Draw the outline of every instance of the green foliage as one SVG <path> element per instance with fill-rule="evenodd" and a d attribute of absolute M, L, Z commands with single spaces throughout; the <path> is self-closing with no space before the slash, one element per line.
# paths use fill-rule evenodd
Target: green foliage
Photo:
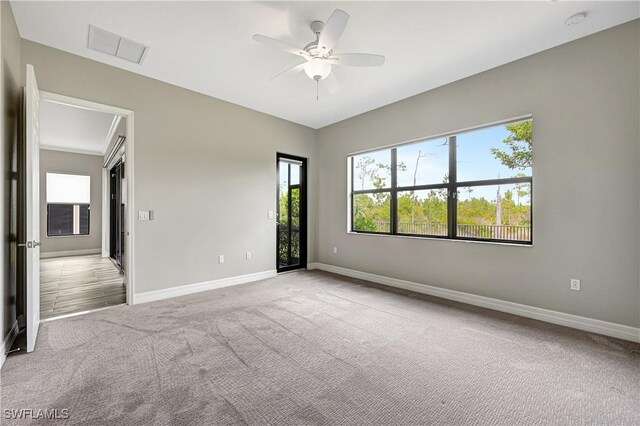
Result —
<path fill-rule="evenodd" d="M 518 169 L 522 170 L 532 166 L 532 120 L 518 122 L 508 124 L 504 127 L 511 133 L 503 142 L 510 149 L 509 153 L 496 148 L 491 148 L 491 153 L 505 166 L 513 170 Z"/>
<path fill-rule="evenodd" d="M 385 183 L 386 177 L 380 175 L 380 172 L 387 167 L 381 163 L 376 164 L 374 159 L 367 156 L 362 156 L 355 165 L 356 170 L 358 170 L 358 175 L 361 185 L 361 189 L 364 189 L 365 180 L 369 179 L 373 183 L 374 187 L 379 188 L 383 187 Z"/>
<path fill-rule="evenodd" d="M 458 201 L 458 224 L 496 225 L 496 202 L 489 201 L 484 198 L 474 198 L 468 200 Z M 530 226 L 530 205 L 518 205 L 513 199 L 513 193 L 510 191 L 506 191 L 502 200 L 502 225 Z"/>
<path fill-rule="evenodd" d="M 377 230 L 377 226 L 373 219 L 361 216 L 355 218 L 354 223 L 354 229 L 358 230 L 359 231 L 375 231 Z"/>
<path fill-rule="evenodd" d="M 429 190 L 426 198 L 421 200 L 415 194 L 407 193 L 402 194 L 398 199 L 398 219 L 400 223 L 447 223 L 447 209 L 446 190 L 443 192 L 436 190 Z"/>
<path fill-rule="evenodd" d="M 357 172 L 358 179 L 360 183 L 360 189 L 364 189 L 364 184 L 367 179 L 371 181 L 374 187 L 378 189 L 387 187 L 387 179 L 390 179 L 391 175 L 391 168 L 389 165 L 382 163 L 376 163 L 374 159 L 366 155 L 359 158 L 355 165 L 355 169 Z M 404 171 L 408 168 L 404 162 L 397 163 L 397 169 L 400 171 Z"/>
<path fill-rule="evenodd" d="M 300 216 L 300 192 L 299 188 L 293 188 L 291 191 L 291 216 L 292 226 L 294 229 L 298 229 Z M 288 224 L 289 196 L 287 192 L 287 186 L 282 186 L 280 194 L 280 206 L 278 222 L 281 224 Z"/>
<path fill-rule="evenodd" d="M 390 198 L 389 194 L 377 194 L 373 197 L 366 194 L 361 194 L 354 196 L 354 229 L 365 231 L 377 231 L 384 232 L 388 231 L 388 224 L 390 221 Z"/>
<path fill-rule="evenodd" d="M 288 185 L 282 185 L 280 189 L 279 211 L 278 222 L 281 226 L 279 235 L 280 241 L 279 247 L 280 251 L 279 256 L 283 261 L 287 259 L 288 249 L 289 200 Z M 291 217 L 292 235 L 291 254 L 293 258 L 299 257 L 299 252 L 300 248 L 299 241 L 299 233 L 294 231 L 299 229 L 300 221 L 300 192 L 299 188 L 292 188 L 290 192 L 291 194 Z"/>
<path fill-rule="evenodd" d="M 530 195 L 530 185 L 527 183 L 517 183 L 516 185 L 515 183 L 515 188 L 517 200 L 517 204 L 520 205 L 520 199 L 526 197 Z M 527 175 L 520 173 L 515 176 L 516 177 L 524 177 Z"/>

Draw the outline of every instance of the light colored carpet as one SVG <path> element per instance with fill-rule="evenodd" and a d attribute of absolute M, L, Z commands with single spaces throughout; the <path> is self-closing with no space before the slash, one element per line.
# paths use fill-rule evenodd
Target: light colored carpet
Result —
<path fill-rule="evenodd" d="M 482 424 L 588 424 L 607 425 L 640 424 L 640 345 L 429 297 L 386 290 L 323 272 L 298 272 L 255 283 L 142 305 L 119 307 L 87 315 L 43 323 L 35 353 L 10 355 L 1 373 L 1 409 L 69 409 L 70 418 L 54 424 L 123 425 L 275 424 L 280 425 L 330 424 L 345 425 Z M 2 424 L 27 424 L 4 420 Z"/>

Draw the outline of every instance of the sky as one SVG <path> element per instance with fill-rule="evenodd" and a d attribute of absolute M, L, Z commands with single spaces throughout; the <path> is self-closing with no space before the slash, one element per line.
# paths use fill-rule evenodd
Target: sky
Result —
<path fill-rule="evenodd" d="M 279 174 L 280 172 L 279 181 L 281 187 L 286 186 L 288 178 L 288 170 L 287 166 L 290 164 L 291 166 L 291 184 L 294 185 L 299 184 L 300 169 L 300 165 L 293 163 L 291 163 L 284 161 L 280 161 Z"/>
<path fill-rule="evenodd" d="M 502 141 L 510 135 L 503 125 L 457 134 L 457 164 L 458 182 L 512 177 L 519 173 L 531 176 L 531 168 L 523 170 L 512 170 L 502 164 L 491 154 L 490 149 L 494 147 L 505 150 L 506 146 Z M 416 160 L 419 154 L 424 156 L 419 160 L 416 178 L 416 185 L 443 183 L 443 176 L 448 173 L 448 145 L 445 137 L 418 142 L 398 147 L 398 164 L 404 163 L 407 170 L 398 172 L 398 186 L 412 186 L 416 167 Z M 497 186 L 472 187 L 471 197 L 483 197 L 489 200 L 496 200 Z M 363 155 L 374 159 L 378 163 L 390 165 L 390 149 L 367 153 L 355 157 L 355 164 Z M 355 169 L 354 189 L 374 189 L 373 183 L 366 178 L 362 188 L 362 183 L 358 178 L 358 168 Z M 503 195 L 507 189 L 513 190 L 513 185 L 501 185 L 501 191 Z M 469 199 L 469 193 L 463 189 L 460 199 Z M 529 203 L 529 197 L 519 199 L 522 204 Z M 390 186 L 390 177 L 386 183 Z"/>

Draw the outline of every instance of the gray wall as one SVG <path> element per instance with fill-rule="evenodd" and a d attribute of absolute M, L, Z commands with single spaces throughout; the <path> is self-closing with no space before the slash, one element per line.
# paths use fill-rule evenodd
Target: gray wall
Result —
<path fill-rule="evenodd" d="M 317 191 L 317 168 L 315 132 L 311 129 L 190 91 L 38 44 L 22 40 L 22 64 L 34 64 L 39 87 L 43 90 L 132 110 L 135 114 L 135 211 L 154 209 L 156 221 L 135 222 L 136 289 L 137 293 L 275 269 L 275 221 L 267 219 L 268 210 L 275 210 L 276 167 L 275 158 L 277 151 L 309 157 L 310 193 Z M 315 260 L 316 206 L 313 200 L 309 207 L 310 261 Z M 226 262 L 218 265 L 216 256 L 224 253 Z M 245 251 L 252 251 L 253 260 L 245 260 Z"/>
<path fill-rule="evenodd" d="M 310 157 L 310 260 L 633 326 L 639 326 L 640 195 L 639 144 L 639 21 L 635 21 L 422 94 L 317 131 L 186 90 L 27 41 L 22 40 L 22 65 L 32 62 L 43 90 L 135 110 L 136 210 L 155 209 L 156 221 L 136 222 L 136 266 L 138 293 L 225 277 L 274 269 L 275 224 L 267 219 L 267 211 L 275 209 L 275 151 Z M 534 113 L 534 197 L 535 247 L 524 247 L 450 241 L 346 234 L 346 154 L 529 113 Z M 569 278 L 582 278 L 582 292 L 569 291 Z M 219 266 L 215 261 L 217 254 L 226 254 L 227 263 Z M 247 249 L 253 253 L 253 261 L 243 260 Z"/>
<path fill-rule="evenodd" d="M 2 179 L 0 185 L 0 197 L 3 201 L 0 210 L 0 233 L 2 240 L 0 247 L 0 339 L 4 339 L 16 319 L 17 314 L 22 310 L 16 306 L 17 290 L 17 248 L 16 244 L 17 226 L 17 180 L 18 144 L 17 119 L 20 106 L 20 38 L 9 2 L 2 1 L 0 5 L 0 18 L 1 36 L 0 55 L 2 59 L 0 74 L 0 173 Z"/>
<path fill-rule="evenodd" d="M 377 274 L 637 327 L 640 323 L 640 294 L 639 261 L 640 255 L 639 142 L 640 92 L 639 82 L 640 20 L 632 22 L 523 59 L 319 130 L 320 165 L 318 258 L 320 262 Z M 346 156 L 350 153 L 522 115 L 534 114 L 534 247 L 347 234 Z M 569 290 L 569 278 L 582 279 L 582 291 Z M 333 246 L 338 246 L 339 254 L 333 254 Z"/>
<path fill-rule="evenodd" d="M 89 155 L 41 149 L 40 154 L 40 207 L 41 253 L 60 252 L 65 251 L 94 249 L 101 250 L 102 238 L 102 170 L 103 156 Z M 47 237 L 46 180 L 46 173 L 59 173 L 77 175 L 87 175 L 91 177 L 91 198 L 90 235 L 84 236 Z"/>

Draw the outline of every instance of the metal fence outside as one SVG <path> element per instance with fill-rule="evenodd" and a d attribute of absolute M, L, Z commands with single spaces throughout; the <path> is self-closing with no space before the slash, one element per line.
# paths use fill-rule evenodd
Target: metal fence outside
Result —
<path fill-rule="evenodd" d="M 531 227 L 519 225 L 493 225 L 471 224 L 457 224 L 457 236 L 465 238 L 495 239 L 519 241 L 531 241 Z M 398 225 L 398 233 L 405 234 L 444 236 L 448 236 L 448 227 L 446 223 L 408 222 L 400 222 Z M 377 232 L 390 232 L 390 222 L 379 221 L 375 223 Z"/>

